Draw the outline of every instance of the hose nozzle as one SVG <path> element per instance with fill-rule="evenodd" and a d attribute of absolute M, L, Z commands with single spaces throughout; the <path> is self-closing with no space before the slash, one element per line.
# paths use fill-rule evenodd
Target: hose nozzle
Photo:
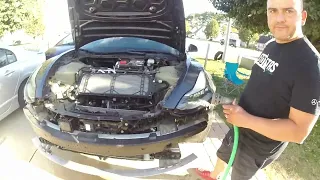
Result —
<path fill-rule="evenodd" d="M 215 93 L 214 93 L 212 97 L 211 104 L 215 106 L 218 105 L 228 105 L 232 104 L 233 100 L 229 98 L 219 95 L 221 94 Z"/>

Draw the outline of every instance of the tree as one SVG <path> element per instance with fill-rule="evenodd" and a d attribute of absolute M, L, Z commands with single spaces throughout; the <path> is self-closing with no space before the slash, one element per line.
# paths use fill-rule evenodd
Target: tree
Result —
<path fill-rule="evenodd" d="M 205 34 L 207 39 L 211 40 L 212 38 L 216 38 L 219 34 L 220 29 L 218 21 L 216 19 L 212 19 L 212 21 L 206 25 L 206 27 L 204 31 Z"/>
<path fill-rule="evenodd" d="M 221 28 L 221 30 L 220 30 L 222 35 L 224 36 L 226 34 L 227 30 L 227 26 L 225 25 L 224 24 Z"/>
<path fill-rule="evenodd" d="M 228 17 L 235 19 L 244 27 L 246 27 L 254 32 L 261 33 L 265 33 L 269 31 L 267 24 L 266 5 L 266 1 L 252 0 L 209 0 L 214 4 L 217 9 L 224 12 L 228 14 Z M 320 5 L 319 0 L 305 0 L 305 8 L 308 12 L 309 17 L 306 24 L 304 28 L 304 34 L 309 38 L 312 43 L 316 44 L 316 42 L 320 41 L 320 26 L 318 25 L 320 20 Z"/>
<path fill-rule="evenodd" d="M 186 24 L 186 35 L 188 36 L 192 34 L 191 29 L 191 28 L 190 24 L 187 20 L 185 24 Z"/>
<path fill-rule="evenodd" d="M 258 40 L 259 36 L 258 34 L 253 32 L 250 30 L 245 28 L 241 28 L 239 31 L 239 38 L 244 42 L 247 44 L 247 48 L 249 46 L 251 42 L 254 42 Z"/>
<path fill-rule="evenodd" d="M 186 20 L 189 24 L 192 32 L 193 33 L 195 34 L 209 23 L 213 18 L 217 20 L 219 23 L 223 22 L 226 16 L 222 14 L 216 14 L 212 12 L 206 12 L 202 13 L 198 13 L 190 15 L 186 18 Z"/>
<path fill-rule="evenodd" d="M 0 0 L 0 37 L 1 37 L 5 34 L 3 33 L 9 32 L 11 33 L 17 30 L 19 30 L 25 27 L 30 27 L 30 29 L 26 32 L 37 32 L 34 34 L 38 34 L 39 30 L 43 31 L 44 27 L 40 25 L 43 23 L 42 22 L 41 17 L 41 13 L 37 13 L 37 11 L 40 12 L 38 4 L 39 6 L 40 1 L 34 0 Z"/>
<path fill-rule="evenodd" d="M 30 11 L 28 15 L 29 15 L 24 23 L 24 28 L 26 33 L 34 37 L 40 36 L 44 34 L 45 28 L 43 21 L 43 13 L 42 9 L 43 5 L 43 1 L 41 0 L 29 0 L 27 7 L 33 7 L 32 10 L 33 11 Z"/>
<path fill-rule="evenodd" d="M 239 33 L 238 29 L 233 27 L 231 29 L 232 34 L 233 33 Z"/>
<path fill-rule="evenodd" d="M 23 21 L 27 15 L 28 13 L 24 8 L 24 4 L 22 1 L 12 0 L 1 0 L 0 3 L 0 37 L 2 37 L 3 36 L 5 32 L 13 32 L 16 30 L 21 29 L 23 25 Z"/>

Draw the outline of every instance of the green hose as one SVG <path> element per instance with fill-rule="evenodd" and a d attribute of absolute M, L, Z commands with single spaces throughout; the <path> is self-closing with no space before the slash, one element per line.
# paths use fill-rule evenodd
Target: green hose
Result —
<path fill-rule="evenodd" d="M 233 126 L 234 128 L 234 142 L 232 152 L 229 160 L 228 165 L 224 173 L 222 180 L 226 180 L 227 177 L 230 170 L 232 166 L 237 152 L 238 146 L 239 134 L 239 130 L 237 126 Z"/>

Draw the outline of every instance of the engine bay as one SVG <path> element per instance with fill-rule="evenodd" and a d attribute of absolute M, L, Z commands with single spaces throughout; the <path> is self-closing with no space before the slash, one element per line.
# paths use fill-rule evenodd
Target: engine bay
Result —
<path fill-rule="evenodd" d="M 49 113 L 47 118 L 51 122 L 59 125 L 65 131 L 71 132 L 74 130 L 89 132 L 112 133 L 117 134 L 126 134 L 145 133 L 157 131 L 159 127 L 166 131 L 171 127 L 169 131 L 175 131 L 179 124 L 183 124 L 198 119 L 206 114 L 205 109 L 202 111 L 190 111 L 191 116 L 173 114 L 169 111 L 164 112 L 161 106 L 161 104 L 171 92 L 177 83 L 184 69 L 184 64 L 174 60 L 159 59 L 127 58 L 92 58 L 88 57 L 80 59 L 67 61 L 60 64 L 48 81 L 50 92 L 49 100 L 45 101 L 44 106 Z M 165 126 L 161 125 L 163 120 L 169 123 Z"/>
<path fill-rule="evenodd" d="M 51 92 L 51 102 L 73 102 L 78 106 L 96 107 L 110 109 L 134 110 L 151 112 L 155 112 L 155 109 L 164 98 L 169 91 L 177 82 L 179 78 L 182 64 L 175 61 L 171 61 L 166 59 L 136 58 L 95 58 L 85 57 L 76 61 L 72 61 L 62 66 L 60 66 L 48 82 Z"/>

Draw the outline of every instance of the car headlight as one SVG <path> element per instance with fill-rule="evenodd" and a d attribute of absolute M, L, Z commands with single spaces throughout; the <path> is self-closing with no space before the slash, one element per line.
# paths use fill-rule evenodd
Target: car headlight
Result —
<path fill-rule="evenodd" d="M 198 76 L 197 80 L 193 89 L 184 95 L 184 96 L 180 101 L 177 107 L 177 109 L 182 110 L 193 109 L 200 106 L 204 106 L 205 107 L 210 105 L 210 104 L 209 100 L 212 98 L 212 94 L 213 94 L 208 84 L 205 72 L 203 71 L 201 71 Z"/>
<path fill-rule="evenodd" d="M 25 86 L 24 91 L 24 98 L 27 103 L 33 103 L 35 101 L 36 85 L 36 77 L 38 73 L 41 68 L 41 64 L 33 73 L 29 78 Z"/>

